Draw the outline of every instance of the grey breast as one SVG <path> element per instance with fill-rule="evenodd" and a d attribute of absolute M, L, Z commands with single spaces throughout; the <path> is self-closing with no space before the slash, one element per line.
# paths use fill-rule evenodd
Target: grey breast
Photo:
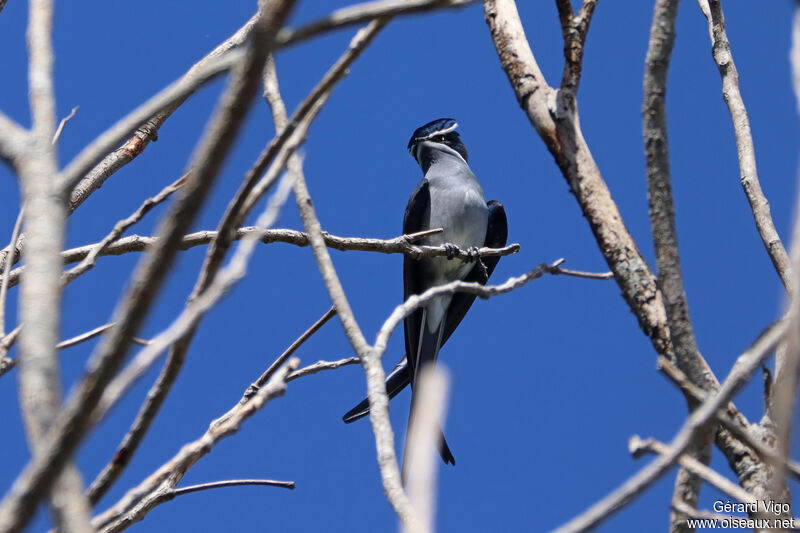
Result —
<path fill-rule="evenodd" d="M 431 166 L 425 176 L 429 183 L 430 201 L 430 209 L 428 213 L 428 228 L 443 228 L 444 232 L 427 238 L 425 243 L 431 245 L 453 244 L 462 249 L 483 246 L 488 222 L 488 211 L 482 189 L 475 176 L 465 162 L 458 158 L 447 154 Z M 445 256 L 421 259 L 428 287 L 439 285 L 464 278 L 472 268 L 474 264 L 456 259 L 448 260 Z M 450 295 L 443 295 L 434 299 L 427 305 L 426 324 L 429 331 L 434 332 L 441 322 L 452 298 Z"/>

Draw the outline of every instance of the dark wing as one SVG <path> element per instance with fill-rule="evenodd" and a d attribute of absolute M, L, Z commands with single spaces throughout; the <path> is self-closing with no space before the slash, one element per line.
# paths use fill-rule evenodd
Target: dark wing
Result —
<path fill-rule="evenodd" d="M 484 243 L 484 247 L 493 248 L 501 248 L 506 246 L 508 232 L 507 227 L 507 220 L 503 205 L 498 201 L 492 200 L 487 203 L 489 213 L 486 237 Z M 442 343 L 444 344 L 463 319 L 475 299 L 476 295 L 460 292 L 456 292 L 448 309 Z M 483 270 L 478 262 L 463 280 L 467 282 L 477 282 L 485 285 L 500 260 L 500 256 L 482 258 L 488 276 L 484 276 Z"/>
<path fill-rule="evenodd" d="M 488 201 L 489 214 L 486 237 L 484 247 L 501 248 L 507 244 L 507 218 L 502 203 L 495 200 Z M 447 314 L 443 336 L 442 345 L 446 342 L 460 323 L 471 306 L 475 299 L 475 295 L 464 293 L 455 293 Z M 387 377 L 386 382 L 387 393 L 391 399 L 410 383 L 411 375 L 408 370 L 407 360 L 405 355 Z M 366 398 L 343 416 L 343 420 L 347 423 L 355 421 L 369 414 L 369 402 Z M 483 284 L 487 282 L 483 275 L 482 269 L 477 264 L 463 280 L 470 282 L 476 281 Z M 483 258 L 487 273 L 491 276 L 501 256 Z M 418 324 L 421 317 L 421 313 L 416 319 Z M 408 208 L 405 215 L 408 219 Z"/>
<path fill-rule="evenodd" d="M 430 229 L 427 224 L 430 218 L 430 199 L 429 182 L 424 178 L 416 187 L 410 198 L 405 211 L 402 230 L 405 235 Z M 406 256 L 403 263 L 404 294 L 403 301 L 407 300 L 409 296 L 420 293 L 429 288 L 425 285 L 422 261 Z M 416 353 L 419 341 L 420 326 L 424 309 L 420 308 L 405 319 L 404 324 L 406 354 Z M 412 377 L 414 372 L 413 364 L 410 368 Z"/>

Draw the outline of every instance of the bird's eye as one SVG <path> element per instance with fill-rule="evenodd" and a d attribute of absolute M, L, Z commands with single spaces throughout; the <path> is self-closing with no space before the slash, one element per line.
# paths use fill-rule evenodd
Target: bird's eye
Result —
<path fill-rule="evenodd" d="M 444 142 L 445 138 L 443 135 L 439 135 L 435 137 L 434 136 L 434 141 L 437 142 Z"/>

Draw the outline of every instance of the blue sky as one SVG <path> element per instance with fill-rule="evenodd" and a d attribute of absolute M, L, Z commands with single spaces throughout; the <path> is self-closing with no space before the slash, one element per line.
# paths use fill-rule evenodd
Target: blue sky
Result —
<path fill-rule="evenodd" d="M 646 463 L 629 457 L 626 440 L 633 434 L 671 440 L 687 414 L 682 395 L 655 369 L 655 354 L 612 282 L 546 277 L 511 294 L 477 302 L 439 357 L 454 377 L 446 434 L 459 464 L 440 470 L 438 531 L 548 531 L 605 495 Z M 492 279 L 498 282 L 564 256 L 567 267 L 596 271 L 607 270 L 589 229 L 552 158 L 517 105 L 491 43 L 479 4 L 462 10 L 398 19 L 387 27 L 342 82 L 312 128 L 305 150 L 305 173 L 324 229 L 338 235 L 390 238 L 399 234 L 406 200 L 422 175 L 404 148 L 413 129 L 437 117 L 455 117 L 486 196 L 504 202 L 509 219 L 509 240 L 521 244 L 520 254 L 502 259 Z M 397 523 L 382 492 L 369 423 L 343 424 L 340 416 L 365 394 L 363 371 L 355 366 L 291 382 L 286 396 L 275 401 L 193 468 L 181 485 L 233 478 L 262 477 L 297 481 L 296 491 L 257 487 L 230 488 L 184 496 L 152 511 L 136 531 L 394 531 Z M 782 289 L 761 244 L 740 185 L 733 131 L 710 50 L 706 23 L 695 2 L 682 4 L 667 96 L 673 184 L 686 290 L 701 352 L 721 380 L 736 357 L 783 308 Z M 57 4 L 55 25 L 56 83 L 60 116 L 81 105 L 60 141 L 62 165 L 118 118 L 178 76 L 248 19 L 256 2 L 166 1 L 114 2 L 92 1 Z M 191 348 L 184 371 L 130 468 L 97 509 L 107 508 L 236 402 L 249 383 L 331 304 L 309 250 L 278 244 L 258 248 L 246 279 L 206 319 Z M 648 218 L 641 128 L 642 76 L 653 2 L 600 2 L 589 35 L 579 101 L 583 133 L 631 232 L 650 263 L 654 264 Z M 754 134 L 760 178 L 780 234 L 789 239 L 796 190 L 798 125 L 788 66 L 792 1 L 753 2 L 725 2 L 728 29 Z M 116 222 L 181 174 L 223 85 L 217 82 L 192 97 L 162 128 L 158 138 L 137 161 L 118 172 L 69 219 L 69 246 L 99 241 Z M 370 341 L 402 296 L 401 257 L 334 250 L 333 258 L 361 327 Z M 68 287 L 61 335 L 67 338 L 107 322 L 138 256 L 101 258 L 97 268 Z M 25 48 L 26 2 L 10 0 L 0 17 L 0 109 L 28 125 Z M 276 60 L 283 94 L 291 110 L 345 48 L 354 30 L 343 30 L 279 53 Z M 259 101 L 195 228 L 213 229 L 247 168 L 273 133 L 268 108 Z M 78 462 L 89 481 L 106 464 L 156 374 L 154 369 L 79 450 Z M 520 2 L 521 17 L 539 64 L 552 85 L 561 77 L 562 43 L 554 2 Z M 0 379 L 0 416 L 5 421 L 0 486 L 7 489 L 28 457 L 19 417 L 14 374 Z M 155 335 L 179 312 L 195 280 L 205 249 L 183 253 L 141 335 Z M 599 529 L 603 531 L 664 530 L 674 472 Z M 352 355 L 338 321 L 332 321 L 297 353 L 305 364 Z M 17 213 L 18 186 L 6 168 L 0 168 L 0 239 L 7 240 Z M 63 352 L 64 390 L 80 377 L 93 343 Z M 760 375 L 735 400 L 753 423 L 763 414 Z M 310 21 L 345 2 L 299 2 L 291 23 Z M 407 391 L 393 401 L 391 413 L 400 452 L 409 402 Z M 130 231 L 149 236 L 165 210 L 161 207 Z M 385 363 L 388 369 L 402 353 L 402 334 L 392 336 Z M 279 226 L 301 228 L 295 206 L 288 205 Z M 718 493 L 704 486 L 700 507 L 710 508 Z M 730 476 L 725 459 L 715 450 L 711 466 Z M 36 531 L 46 528 L 46 512 L 35 523 Z M 14 289 L 9 320 L 16 321 Z"/>

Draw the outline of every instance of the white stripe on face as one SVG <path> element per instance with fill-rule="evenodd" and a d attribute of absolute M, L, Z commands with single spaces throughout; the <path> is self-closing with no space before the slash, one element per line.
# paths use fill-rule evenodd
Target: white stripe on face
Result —
<path fill-rule="evenodd" d="M 419 156 L 420 152 L 420 144 L 427 144 L 434 148 L 442 151 L 459 158 L 461 160 L 466 164 L 467 163 L 463 156 L 455 150 L 449 146 L 445 144 L 428 140 L 423 140 L 415 145 L 415 158 L 420 166 L 421 164 Z"/>

